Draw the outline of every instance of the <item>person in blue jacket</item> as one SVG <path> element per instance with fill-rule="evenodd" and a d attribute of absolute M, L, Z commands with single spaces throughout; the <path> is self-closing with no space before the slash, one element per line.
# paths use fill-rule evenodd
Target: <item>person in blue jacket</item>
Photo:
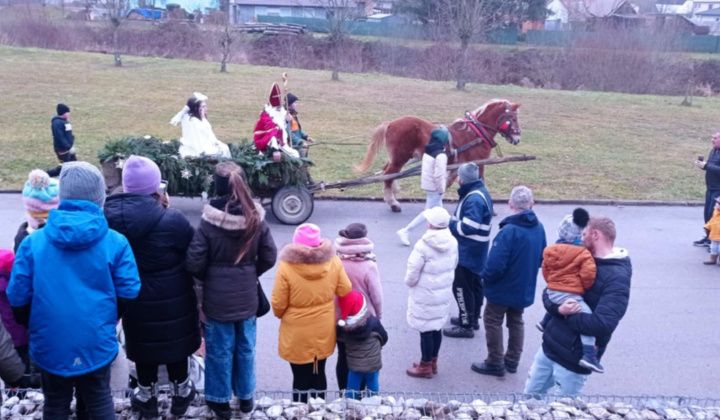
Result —
<path fill-rule="evenodd" d="M 480 275 L 485 267 L 488 252 L 493 212 L 492 199 L 482 180 L 479 176 L 479 167 L 473 162 L 462 165 L 457 172 L 460 186 L 458 193 L 460 200 L 449 226 L 451 231 L 457 240 L 459 249 L 459 263 L 455 270 L 455 275 L 453 285 L 453 292 L 459 308 L 459 317 L 451 317 L 452 327 L 443 329 L 444 336 L 459 338 L 471 338 L 475 336 L 473 330 L 479 330 L 479 321 L 483 300 L 483 293 Z"/>
<path fill-rule="evenodd" d="M 543 250 L 546 246 L 546 238 L 544 228 L 532 209 L 534 203 L 532 192 L 527 186 L 517 186 L 511 192 L 509 206 L 513 214 L 500 222 L 500 230 L 494 240 L 485 269 L 482 274 L 484 294 L 487 299 L 484 317 L 488 355 L 485 361 L 480 363 L 473 363 L 472 370 L 482 374 L 497 376 L 504 376 L 506 370 L 511 373 L 516 373 L 523 347 L 524 335 L 523 317 L 524 308 L 531 306 L 534 300 L 538 272 L 541 266 Z M 507 352 L 505 352 L 502 325 L 503 321 L 506 317 L 509 338 Z"/>
<path fill-rule="evenodd" d="M 64 165 L 60 174 L 59 208 L 51 211 L 45 227 L 34 232 L 23 241 L 18 250 L 7 293 L 17 321 L 27 326 L 30 337 L 30 355 L 42 371 L 42 387 L 45 398 L 43 419 L 67 419 L 74 390 L 84 402 L 91 419 L 115 419 L 115 412 L 110 386 L 110 365 L 118 353 L 116 325 L 128 303 L 137 297 L 140 289 L 140 280 L 134 256 L 126 238 L 109 228 L 102 209 L 105 199 L 105 184 L 99 169 L 86 162 L 71 162 Z"/>

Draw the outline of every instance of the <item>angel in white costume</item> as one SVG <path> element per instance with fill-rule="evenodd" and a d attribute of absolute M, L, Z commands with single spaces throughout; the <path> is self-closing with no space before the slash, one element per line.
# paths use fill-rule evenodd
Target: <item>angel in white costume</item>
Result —
<path fill-rule="evenodd" d="M 195 92 L 193 97 L 188 100 L 187 105 L 169 122 L 174 126 L 181 122 L 182 130 L 181 146 L 179 150 L 181 157 L 197 157 L 202 155 L 213 156 L 220 156 L 226 158 L 230 158 L 231 156 L 228 145 L 218 140 L 214 134 L 210 123 L 206 117 L 207 111 L 207 97 L 199 93 Z"/>

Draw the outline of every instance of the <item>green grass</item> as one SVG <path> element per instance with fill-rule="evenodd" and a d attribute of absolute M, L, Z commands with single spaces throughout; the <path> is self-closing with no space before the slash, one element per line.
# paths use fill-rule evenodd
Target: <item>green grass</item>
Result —
<path fill-rule="evenodd" d="M 535 154 L 537 161 L 499 165 L 486 169 L 487 184 L 494 195 L 507 196 L 512 186 L 522 183 L 534 188 L 537 198 L 596 199 L 693 200 L 701 198 L 704 190 L 703 173 L 693 167 L 694 158 L 710 149 L 710 136 L 719 123 L 720 98 L 695 98 L 695 107 L 679 107 L 682 98 L 672 97 L 528 89 L 511 86 L 470 85 L 467 92 L 454 91 L 452 82 L 434 82 L 369 74 L 341 74 L 342 82 L 331 82 L 328 72 L 254 66 L 230 65 L 228 74 L 219 74 L 217 63 L 130 57 L 124 57 L 125 68 L 113 68 L 111 55 L 0 47 L 1 98 L 0 119 L 5 127 L 0 142 L 0 189 L 19 189 L 33 167 L 49 168 L 55 163 L 49 122 L 59 101 L 72 107 L 72 118 L 79 158 L 96 162 L 97 151 L 108 138 L 152 134 L 167 139 L 180 137 L 180 129 L 167 124 L 194 90 L 209 95 L 209 118 L 219 139 L 233 141 L 249 138 L 272 82 L 279 81 L 283 71 L 289 72 L 291 90 L 302 99 L 301 118 L 304 130 L 321 142 L 372 131 L 379 123 L 405 115 L 416 115 L 432 121 L 449 122 L 492 98 L 500 97 L 523 103 L 519 113 L 524 136 L 520 146 L 511 146 L 498 137 L 504 154 Z M 315 180 L 333 181 L 357 177 L 351 168 L 361 160 L 366 149 L 362 146 L 317 146 L 310 151 L 317 164 L 312 171 Z M 376 184 L 333 194 L 382 196 L 381 186 Z M 401 196 L 423 196 L 418 179 L 404 180 Z M 385 160 L 382 154 L 373 166 L 377 171 Z M 368 136 L 347 142 L 369 142 Z"/>

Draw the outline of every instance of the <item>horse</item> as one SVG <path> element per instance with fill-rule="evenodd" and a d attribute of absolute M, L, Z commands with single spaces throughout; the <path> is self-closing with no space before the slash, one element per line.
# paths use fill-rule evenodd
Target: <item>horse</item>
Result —
<path fill-rule="evenodd" d="M 512 146 L 521 142 L 521 129 L 518 122 L 517 111 L 521 104 L 502 99 L 494 99 L 481 106 L 471 113 L 467 113 L 465 118 L 457 119 L 447 128 L 451 136 L 447 146 L 448 164 L 466 162 L 488 158 L 495 144 L 494 137 L 499 132 Z M 413 116 L 405 116 L 389 122 L 384 122 L 373 131 L 371 142 L 362 163 L 356 166 L 356 172 L 363 173 L 369 169 L 381 147 L 385 144 L 390 159 L 383 167 L 383 175 L 398 173 L 411 158 L 421 159 L 425 145 L 429 142 L 431 131 L 439 125 Z M 401 206 L 394 196 L 400 191 L 397 181 L 391 180 L 384 183 L 384 199 L 394 212 L 401 212 Z M 457 170 L 452 170 L 448 177 L 448 188 L 457 178 Z M 480 165 L 480 177 L 484 177 L 484 167 Z"/>

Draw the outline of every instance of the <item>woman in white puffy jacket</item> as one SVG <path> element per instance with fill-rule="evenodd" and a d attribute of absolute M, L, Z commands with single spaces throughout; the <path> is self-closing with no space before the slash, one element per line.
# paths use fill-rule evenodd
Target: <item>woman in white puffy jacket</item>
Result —
<path fill-rule="evenodd" d="M 425 210 L 438 206 L 442 206 L 442 199 L 446 189 L 447 179 L 447 166 L 448 158 L 445 152 L 445 147 L 449 137 L 449 132 L 444 128 L 436 128 L 431 133 L 430 140 L 426 146 L 422 159 L 421 188 L 425 190 L 426 194 L 426 201 Z M 405 227 L 397 231 L 397 234 L 404 245 L 410 246 L 409 232 L 413 229 L 421 225 L 425 220 L 421 212 Z"/>
<path fill-rule="evenodd" d="M 454 301 L 452 290 L 455 269 L 458 262 L 458 243 L 448 228 L 450 217 L 449 213 L 442 207 L 433 207 L 422 213 L 428 224 L 428 230 L 416 244 L 409 258 L 404 282 L 409 288 L 407 319 L 409 325 L 421 333 L 421 361 L 405 371 L 411 377 L 432 378 L 437 371 L 437 360 L 442 338 L 441 328 L 449 321 L 451 306 Z"/>

